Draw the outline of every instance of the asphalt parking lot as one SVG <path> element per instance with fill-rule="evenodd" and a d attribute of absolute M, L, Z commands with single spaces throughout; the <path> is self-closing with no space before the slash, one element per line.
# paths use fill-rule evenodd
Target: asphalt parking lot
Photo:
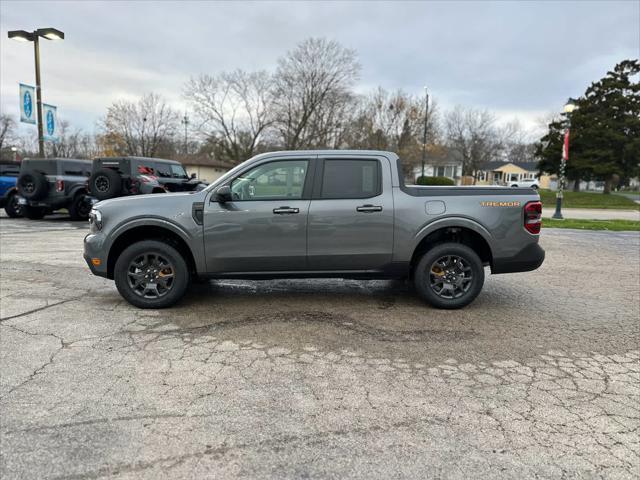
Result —
<path fill-rule="evenodd" d="M 548 254 L 546 262 L 538 272 L 487 277 L 485 288 L 475 303 L 462 311 L 438 311 L 422 304 L 402 282 L 322 280 L 317 281 L 217 282 L 196 286 L 178 307 L 161 311 L 140 311 L 122 301 L 112 282 L 91 276 L 80 255 L 87 225 L 57 218 L 36 222 L 0 218 L 0 446 L 2 479 L 196 478 L 637 478 L 640 473 L 640 234 L 545 230 L 541 241 Z"/>

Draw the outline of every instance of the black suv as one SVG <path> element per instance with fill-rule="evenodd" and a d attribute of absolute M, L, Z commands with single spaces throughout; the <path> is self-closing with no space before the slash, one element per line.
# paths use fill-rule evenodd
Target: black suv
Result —
<path fill-rule="evenodd" d="M 91 207 L 91 202 L 87 195 L 87 180 L 91 171 L 91 160 L 85 160 L 62 158 L 52 158 L 48 159 L 24 159 L 21 164 L 17 185 L 23 215 L 30 219 L 40 219 L 53 211 L 67 208 L 72 220 L 87 220 Z"/>
<path fill-rule="evenodd" d="M 194 176 L 189 177 L 184 168 L 179 162 L 171 160 L 141 157 L 114 157 L 112 158 L 96 158 L 93 162 L 92 173 L 89 182 L 89 190 L 92 195 L 100 200 L 130 195 L 201 190 L 207 184 L 198 180 Z"/>

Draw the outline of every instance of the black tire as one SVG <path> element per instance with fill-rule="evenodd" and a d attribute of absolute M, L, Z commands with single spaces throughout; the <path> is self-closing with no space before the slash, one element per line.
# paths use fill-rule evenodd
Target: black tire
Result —
<path fill-rule="evenodd" d="M 122 179 L 117 171 L 107 168 L 99 170 L 92 174 L 89 180 L 89 189 L 92 195 L 100 200 L 104 200 L 116 197 L 120 195 L 122 188 Z"/>
<path fill-rule="evenodd" d="M 78 193 L 73 199 L 72 203 L 69 207 L 69 212 L 71 220 L 78 221 L 84 221 L 88 220 L 91 209 L 91 205 L 88 200 L 86 195 L 82 193 Z"/>
<path fill-rule="evenodd" d="M 182 255 L 173 247 L 165 242 L 154 240 L 146 240 L 135 243 L 124 250 L 116 261 L 114 275 L 116 286 L 123 298 L 136 307 L 146 309 L 154 309 L 170 307 L 179 301 L 183 296 L 190 282 L 190 273 L 186 262 Z M 155 257 L 169 264 L 173 273 L 171 285 L 163 295 L 155 298 L 150 298 L 143 296 L 148 291 L 145 286 L 138 285 L 137 290 L 132 283 L 137 281 L 144 282 L 147 286 L 153 282 L 144 278 L 134 279 L 134 275 L 143 275 L 150 269 L 158 268 L 158 261 L 153 268 L 153 261 L 149 261 L 145 264 L 144 258 L 151 259 Z M 156 274 L 155 287 L 157 293 L 160 285 Z M 138 263 L 141 267 L 135 266 L 134 263 Z M 158 273 L 162 275 L 163 270 Z"/>
<path fill-rule="evenodd" d="M 532 185 L 531 188 L 535 190 L 538 190 L 539 187 L 536 185 Z"/>
<path fill-rule="evenodd" d="M 22 217 L 22 206 L 18 202 L 18 197 L 15 192 L 11 194 L 7 197 L 7 202 L 4 208 L 8 216 L 12 218 L 18 218 Z"/>
<path fill-rule="evenodd" d="M 444 243 L 435 246 L 425 253 L 418 262 L 414 276 L 414 284 L 419 295 L 432 306 L 443 309 L 456 309 L 464 307 L 473 301 L 482 289 L 484 281 L 484 270 L 482 262 L 476 253 L 468 246 L 458 243 Z M 452 276 L 455 280 L 449 283 L 444 283 L 438 294 L 436 285 L 432 286 L 432 282 L 439 282 L 438 277 L 449 275 L 447 271 L 441 269 L 436 273 L 436 263 L 447 257 L 458 258 L 463 261 L 451 267 Z M 459 285 L 454 288 L 450 299 L 445 294 L 445 285 L 447 285 L 447 292 L 451 291 L 451 285 Z M 458 273 L 460 264 L 468 271 Z M 460 289 L 459 296 L 455 296 L 456 289 Z"/>
<path fill-rule="evenodd" d="M 19 192 L 21 196 L 29 200 L 38 200 L 44 198 L 48 192 L 49 186 L 46 176 L 40 172 L 32 171 L 26 171 L 19 176 L 17 183 L 18 192 Z"/>
<path fill-rule="evenodd" d="M 39 207 L 27 205 L 23 205 L 22 210 L 23 216 L 31 220 L 37 220 L 41 219 L 45 216 L 46 212 L 45 207 Z"/>
<path fill-rule="evenodd" d="M 516 188 L 519 186 L 517 184 L 513 184 L 512 186 L 511 184 L 511 188 Z"/>

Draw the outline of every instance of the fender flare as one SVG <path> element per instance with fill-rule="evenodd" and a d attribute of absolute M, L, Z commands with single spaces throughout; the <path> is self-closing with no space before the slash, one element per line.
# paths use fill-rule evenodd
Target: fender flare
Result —
<path fill-rule="evenodd" d="M 9 188 L 8 188 L 3 195 L 2 198 L 7 199 L 12 195 L 18 195 L 18 191 L 16 186 L 14 186 Z"/>
<path fill-rule="evenodd" d="M 79 184 L 75 185 L 71 188 L 69 196 L 73 198 L 77 195 L 81 192 L 82 190 L 85 195 L 88 195 L 88 192 L 86 186 L 82 184 Z"/>
<path fill-rule="evenodd" d="M 450 217 L 446 217 L 435 220 L 423 226 L 415 235 L 412 250 L 414 252 L 420 243 L 430 234 L 443 228 L 452 227 L 457 227 L 466 228 L 473 231 L 481 236 L 486 242 L 493 258 L 495 253 L 493 248 L 494 240 L 491 234 L 486 228 L 476 221 L 467 217 L 459 216 L 452 216 Z"/>
<path fill-rule="evenodd" d="M 175 234 L 183 240 L 192 255 L 195 265 L 196 270 L 200 272 L 202 264 L 204 266 L 204 248 L 202 242 L 199 242 L 190 235 L 180 226 L 161 217 L 151 216 L 138 216 L 133 218 L 128 219 L 114 227 L 103 244 L 103 248 L 107 252 L 107 258 L 110 257 L 112 248 L 117 239 L 130 230 L 140 227 L 157 227 L 165 229 Z M 201 250 L 194 250 L 194 245 L 202 245 Z"/>
<path fill-rule="evenodd" d="M 188 244 L 192 239 L 185 230 L 175 223 L 168 221 L 164 218 L 152 216 L 136 216 L 121 223 L 114 228 L 109 235 L 108 240 L 108 244 L 109 248 L 121 235 L 128 231 L 138 227 L 159 227 L 167 229 L 181 237 Z"/>

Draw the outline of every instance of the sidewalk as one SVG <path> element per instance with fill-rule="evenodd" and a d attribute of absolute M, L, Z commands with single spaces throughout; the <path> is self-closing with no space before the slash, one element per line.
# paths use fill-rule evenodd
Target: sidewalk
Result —
<path fill-rule="evenodd" d="M 564 218 L 573 219 L 602 220 L 631 220 L 640 221 L 640 211 L 630 210 L 608 209 L 594 209 L 572 208 L 562 208 L 562 214 Z M 551 218 L 555 211 L 555 207 L 543 207 L 542 218 Z"/>

